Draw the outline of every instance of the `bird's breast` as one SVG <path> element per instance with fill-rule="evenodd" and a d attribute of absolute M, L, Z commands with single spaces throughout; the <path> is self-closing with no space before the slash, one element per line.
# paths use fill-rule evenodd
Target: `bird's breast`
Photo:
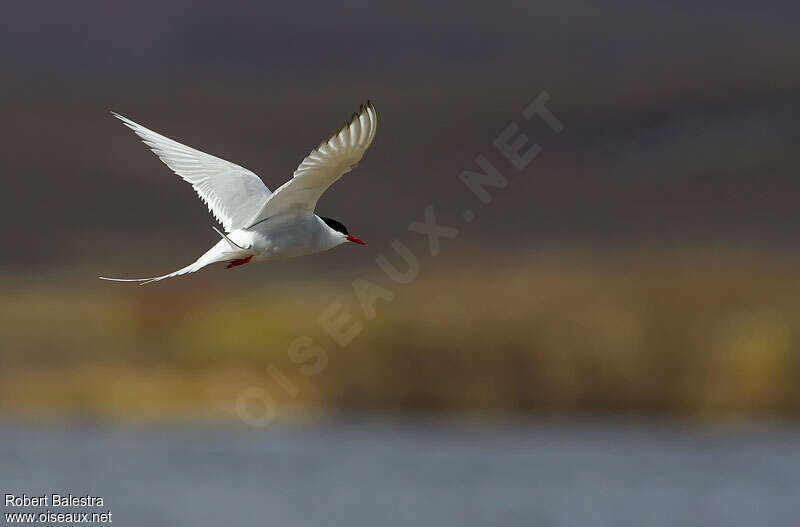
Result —
<path fill-rule="evenodd" d="M 302 217 L 287 221 L 265 222 L 259 225 L 257 230 L 253 233 L 253 247 L 257 259 L 266 259 L 285 258 L 315 253 L 328 248 L 323 246 L 322 239 L 324 233 L 317 223 L 306 218 Z"/>

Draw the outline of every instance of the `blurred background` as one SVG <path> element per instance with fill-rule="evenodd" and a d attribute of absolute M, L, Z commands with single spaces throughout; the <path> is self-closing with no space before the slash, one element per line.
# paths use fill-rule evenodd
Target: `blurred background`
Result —
<path fill-rule="evenodd" d="M 0 232 L 0 490 L 14 494 L 53 492 L 101 495 L 119 523 L 196 526 L 221 523 L 392 525 L 748 525 L 793 521 L 800 482 L 800 256 L 798 62 L 797 4 L 790 2 L 630 2 L 402 3 L 254 3 L 164 0 L 157 2 L 7 2 L 0 5 L 0 167 L 4 183 Z M 340 181 L 321 199 L 317 212 L 341 221 L 369 246 L 348 246 L 310 257 L 201 273 L 144 287 L 100 282 L 96 276 L 153 276 L 184 267 L 217 241 L 212 218 L 191 190 L 108 112 L 120 113 L 173 139 L 250 168 L 273 190 L 285 181 L 306 154 L 370 98 L 381 116 L 377 138 L 358 168 Z M 491 143 L 513 121 L 543 150 L 523 171 L 516 171 Z M 484 154 L 510 181 L 484 206 L 458 179 Z M 402 269 L 391 242 L 399 239 L 419 260 L 419 276 L 408 284 L 392 283 L 375 262 L 382 254 Z M 431 257 L 426 237 L 407 229 L 431 204 L 439 223 L 460 230 Z M 540 120 L 523 120 L 520 112 L 544 90 L 565 130 L 556 134 Z M 350 317 L 353 338 L 342 346 L 316 321 L 333 304 Z M 386 289 L 371 318 L 354 293 L 356 279 Z M 317 361 L 294 361 L 291 350 L 298 337 L 314 344 Z"/>

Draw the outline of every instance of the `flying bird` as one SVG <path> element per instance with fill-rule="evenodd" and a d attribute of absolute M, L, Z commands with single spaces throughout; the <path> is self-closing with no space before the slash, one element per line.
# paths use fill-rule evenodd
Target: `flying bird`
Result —
<path fill-rule="evenodd" d="M 377 112 L 369 101 L 337 132 L 311 152 L 294 171 L 293 177 L 274 192 L 270 191 L 259 177 L 248 169 L 181 144 L 115 113 L 111 112 L 137 134 L 167 166 L 191 185 L 216 219 L 222 224 L 225 233 L 214 227 L 221 239 L 192 264 L 166 275 L 139 279 L 99 278 L 118 282 L 137 282 L 141 285 L 195 272 L 213 263 L 227 262 L 226 269 L 256 261 L 293 257 L 325 251 L 347 242 L 366 245 L 362 240 L 350 234 L 344 224 L 334 219 L 318 216 L 314 212 L 318 200 L 328 187 L 356 166 L 374 139 L 377 125 Z"/>

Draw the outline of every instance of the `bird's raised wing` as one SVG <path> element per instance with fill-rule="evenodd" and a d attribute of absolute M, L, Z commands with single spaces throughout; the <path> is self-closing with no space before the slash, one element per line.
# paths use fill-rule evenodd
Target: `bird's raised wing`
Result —
<path fill-rule="evenodd" d="M 240 166 L 181 144 L 142 126 L 122 116 L 112 112 L 118 118 L 141 138 L 165 164 L 186 181 L 190 183 L 213 215 L 223 226 L 227 232 L 248 226 L 252 218 L 260 211 L 271 194 L 260 178 L 252 172 Z"/>
<path fill-rule="evenodd" d="M 295 171 L 292 178 L 276 190 L 264 205 L 261 211 L 250 223 L 255 224 L 276 215 L 294 212 L 313 212 L 318 200 L 328 187 L 353 168 L 360 160 L 374 139 L 377 126 L 377 114 L 373 105 L 369 101 L 366 107 L 362 105 L 359 112 L 337 132 L 321 144 L 307 156 Z"/>

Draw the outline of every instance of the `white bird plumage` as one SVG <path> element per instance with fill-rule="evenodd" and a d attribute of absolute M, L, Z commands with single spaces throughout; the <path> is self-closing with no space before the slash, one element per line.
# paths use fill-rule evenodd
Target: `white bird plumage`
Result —
<path fill-rule="evenodd" d="M 260 221 L 271 216 L 293 210 L 313 212 L 320 197 L 328 187 L 349 171 L 358 163 L 373 140 L 376 132 L 377 116 L 371 102 L 366 107 L 362 106 L 359 114 L 354 114 L 350 122 L 345 124 L 339 131 L 323 142 L 306 157 L 295 171 L 292 178 L 281 186 L 275 192 L 264 204 L 255 221 Z"/>
<path fill-rule="evenodd" d="M 184 145 L 140 125 L 116 113 L 112 113 L 137 134 L 167 166 L 191 185 L 227 233 L 218 243 L 192 264 L 168 275 L 142 279 L 117 279 L 100 277 L 105 280 L 137 282 L 144 284 L 196 271 L 212 263 L 228 261 L 233 262 L 230 266 L 249 262 L 253 257 L 257 260 L 295 256 L 327 250 L 346 241 L 363 242 L 348 233 L 341 223 L 317 216 L 313 212 L 320 197 L 330 186 L 358 163 L 374 139 L 377 126 L 377 113 L 369 101 L 337 132 L 309 153 L 295 171 L 292 178 L 272 193 L 258 176 L 246 168 Z"/>

